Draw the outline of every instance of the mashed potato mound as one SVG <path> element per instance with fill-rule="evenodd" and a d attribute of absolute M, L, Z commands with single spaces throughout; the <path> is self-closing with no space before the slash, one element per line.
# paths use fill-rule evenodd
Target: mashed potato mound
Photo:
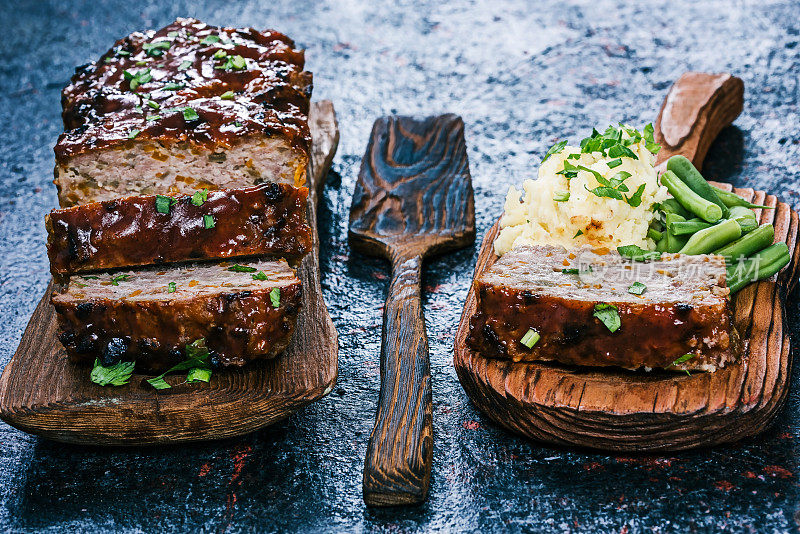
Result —
<path fill-rule="evenodd" d="M 537 180 L 525 180 L 523 184 L 524 195 L 512 186 L 507 195 L 503 215 L 500 221 L 500 232 L 494 244 L 497 255 L 501 255 L 514 248 L 529 245 L 560 245 L 570 249 L 585 245 L 601 248 L 614 248 L 618 246 L 634 244 L 646 249 L 653 249 L 655 244 L 647 235 L 648 228 L 654 216 L 654 205 L 668 198 L 667 188 L 658 184 L 657 172 L 654 167 L 655 157 L 646 147 L 646 143 L 643 139 L 628 146 L 639 158 L 621 157 L 621 164 L 612 168 L 607 164 L 618 158 L 603 156 L 601 152 L 582 153 L 580 148 L 566 145 L 560 153 L 550 155 L 540 166 Z M 623 170 L 631 175 L 623 181 L 629 190 L 624 196 L 629 199 L 641 185 L 645 185 L 639 206 L 632 206 L 625 200 L 598 196 L 590 191 L 602 185 L 591 172 L 581 170 L 571 179 L 557 173 L 565 168 L 565 161 L 574 166 L 583 166 L 599 173 L 608 180 Z M 563 198 L 568 190 L 569 199 L 558 203 L 554 198 Z"/>

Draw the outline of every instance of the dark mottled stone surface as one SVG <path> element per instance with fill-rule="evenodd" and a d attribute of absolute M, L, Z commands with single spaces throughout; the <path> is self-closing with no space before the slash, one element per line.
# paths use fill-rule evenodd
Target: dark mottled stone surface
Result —
<path fill-rule="evenodd" d="M 746 81 L 746 111 L 713 145 L 706 168 L 710 177 L 765 189 L 800 207 L 800 86 L 799 81 L 800 3 L 776 1 L 735 3 L 678 1 L 660 4 L 616 1 L 524 3 L 480 0 L 420 5 L 390 1 L 305 2 L 106 2 L 5 2 L 0 5 L 0 104 L 4 125 L 0 132 L 0 365 L 9 359 L 48 280 L 43 215 L 56 204 L 52 147 L 60 130 L 59 92 L 76 66 L 99 56 L 114 40 L 133 30 L 159 27 L 185 14 L 215 24 L 276 27 L 307 48 L 307 65 L 315 74 L 315 97 L 335 100 L 343 137 L 321 208 L 323 289 L 341 341 L 339 383 L 333 394 L 279 425 L 240 439 L 189 446 L 115 450 L 68 446 L 40 440 L 0 424 L 0 530 L 141 531 L 355 531 L 463 530 L 468 531 L 796 531 L 800 522 L 800 398 L 796 374 L 789 402 L 772 431 L 736 446 L 666 456 L 616 456 L 548 448 L 515 437 L 493 425 L 468 403 L 451 365 L 453 336 L 478 252 L 475 247 L 427 263 L 424 284 L 434 388 L 434 477 L 429 501 L 418 509 L 365 510 L 360 495 L 362 462 L 377 400 L 381 311 L 387 283 L 387 264 L 351 252 L 346 240 L 347 215 L 358 168 L 373 120 L 381 114 L 458 112 L 465 119 L 480 235 L 500 212 L 506 186 L 533 174 L 541 154 L 560 136 L 583 137 L 592 126 L 622 119 L 639 125 L 653 119 L 668 86 L 686 69 L 732 72 Z M 786 303 L 796 340 L 800 321 L 796 295 Z"/>

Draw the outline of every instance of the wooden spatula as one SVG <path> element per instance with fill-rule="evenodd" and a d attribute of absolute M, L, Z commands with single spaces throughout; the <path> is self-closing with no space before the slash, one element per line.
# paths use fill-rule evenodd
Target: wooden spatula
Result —
<path fill-rule="evenodd" d="M 432 398 L 428 346 L 420 295 L 421 265 L 426 256 L 462 247 L 474 241 L 475 223 L 473 195 L 461 117 L 449 114 L 420 120 L 407 117 L 383 117 L 375 122 L 356 186 L 350 213 L 349 236 L 352 245 L 365 253 L 388 258 L 392 265 L 392 277 L 384 310 L 381 358 L 381 387 L 375 425 L 369 439 L 363 479 L 363 494 L 366 505 L 387 506 L 420 503 L 426 498 L 431 474 L 432 450 Z"/>

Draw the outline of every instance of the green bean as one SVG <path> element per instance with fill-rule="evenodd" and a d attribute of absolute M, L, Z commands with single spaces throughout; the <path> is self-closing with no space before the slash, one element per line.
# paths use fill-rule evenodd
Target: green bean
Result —
<path fill-rule="evenodd" d="M 722 212 L 722 218 L 729 218 L 729 209 L 718 196 L 712 187 L 704 178 L 690 160 L 681 155 L 676 155 L 669 158 L 666 168 L 675 173 L 690 189 L 703 198 L 715 204 L 721 208 Z"/>
<path fill-rule="evenodd" d="M 724 204 L 729 207 L 738 206 L 754 209 L 774 209 L 773 207 L 762 205 L 752 204 L 734 193 L 712 186 L 712 187 L 717 195 Z"/>
<path fill-rule="evenodd" d="M 729 219 L 719 224 L 700 231 L 692 235 L 686 244 L 679 252 L 683 254 L 696 255 L 709 253 L 737 239 L 741 236 L 741 229 L 738 223 L 733 220 Z"/>
<path fill-rule="evenodd" d="M 769 246 L 774 241 L 774 228 L 772 224 L 763 224 L 756 229 L 743 236 L 737 240 L 713 252 L 714 254 L 724 256 L 728 262 L 745 258 Z"/>
<path fill-rule="evenodd" d="M 669 230 L 676 236 L 693 234 L 701 230 L 711 227 L 712 225 L 701 220 L 694 220 L 673 222 L 670 226 Z"/>
<path fill-rule="evenodd" d="M 743 233 L 746 233 L 756 229 L 758 225 L 755 214 L 751 209 L 740 206 L 735 206 L 730 209 L 730 218 L 737 221 L 741 228 Z"/>
<path fill-rule="evenodd" d="M 687 219 L 691 215 L 678 201 L 672 198 L 662 201 L 660 210 L 666 213 L 672 213 L 677 214 Z"/>
<path fill-rule="evenodd" d="M 660 241 L 661 240 L 663 236 L 662 232 L 659 231 L 653 228 L 649 228 L 646 236 L 656 242 Z"/>
<path fill-rule="evenodd" d="M 678 202 L 685 208 L 699 217 L 708 222 L 715 223 L 722 218 L 722 209 L 714 203 L 703 198 L 692 190 L 671 171 L 667 170 L 661 175 L 661 183 L 666 186 L 669 191 Z"/>
<path fill-rule="evenodd" d="M 727 284 L 733 294 L 754 281 L 761 280 L 769 277 L 778 272 L 790 262 L 790 253 L 786 243 L 782 242 L 772 245 L 744 260 L 728 266 L 727 271 Z"/>
<path fill-rule="evenodd" d="M 685 245 L 689 238 L 689 236 L 677 236 L 669 230 L 670 226 L 677 222 L 684 222 L 685 218 L 680 215 L 673 213 L 667 213 L 665 217 L 667 227 L 667 231 L 665 232 L 666 238 L 665 249 L 664 251 L 672 253 L 678 252 Z"/>
<path fill-rule="evenodd" d="M 656 244 L 656 248 L 655 250 L 659 252 L 666 252 L 667 250 L 667 244 L 669 239 L 668 232 L 665 231 L 661 240 L 659 240 Z"/>

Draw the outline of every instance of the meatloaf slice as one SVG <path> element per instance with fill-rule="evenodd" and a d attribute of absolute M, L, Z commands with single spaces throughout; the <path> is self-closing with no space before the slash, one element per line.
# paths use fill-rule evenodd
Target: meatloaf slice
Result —
<path fill-rule="evenodd" d="M 307 119 L 313 76 L 304 70 L 304 53 L 286 36 L 277 32 L 213 27 L 193 19 L 180 19 L 160 30 L 134 33 L 120 40 L 97 61 L 77 68 L 70 84 L 62 92 L 64 130 L 55 147 L 55 178 L 61 207 L 125 196 L 158 193 L 187 194 L 199 189 L 241 188 L 269 181 L 299 186 L 304 184 L 310 141 Z"/>
<path fill-rule="evenodd" d="M 106 364 L 122 359 L 137 361 L 137 368 L 162 371 L 183 360 L 183 351 L 186 345 L 202 338 L 220 365 L 240 366 L 254 359 L 272 357 L 285 349 L 290 340 L 301 304 L 301 285 L 293 270 L 282 260 L 213 264 L 193 264 L 165 269 L 151 268 L 107 274 L 72 276 L 65 288 L 51 296 L 61 331 L 60 339 L 73 360 L 92 362 L 97 356 Z"/>
<path fill-rule="evenodd" d="M 46 218 L 48 237 L 47 247 L 52 273 L 58 275 L 184 261 L 270 255 L 298 260 L 310 250 L 312 239 L 306 216 L 308 188 L 270 183 L 244 189 L 196 192 L 194 196 L 137 196 L 91 203 L 52 211 Z"/>
<path fill-rule="evenodd" d="M 725 261 L 719 256 L 664 255 L 657 261 L 634 262 L 614 252 L 599 255 L 586 248 L 568 251 L 560 247 L 529 247 L 514 250 L 502 256 L 476 279 L 477 312 L 471 319 L 468 346 L 482 355 L 519 361 L 550 360 L 578 366 L 617 366 L 631 370 L 652 368 L 713 371 L 735 360 L 740 345 L 733 325 L 728 289 L 725 284 Z M 600 318 L 612 316 L 616 310 L 621 325 L 614 333 Z M 541 338 L 530 348 L 521 341 L 533 329 Z M 632 286 L 636 281 L 646 287 Z M 535 334 L 526 339 L 530 345 Z"/>

